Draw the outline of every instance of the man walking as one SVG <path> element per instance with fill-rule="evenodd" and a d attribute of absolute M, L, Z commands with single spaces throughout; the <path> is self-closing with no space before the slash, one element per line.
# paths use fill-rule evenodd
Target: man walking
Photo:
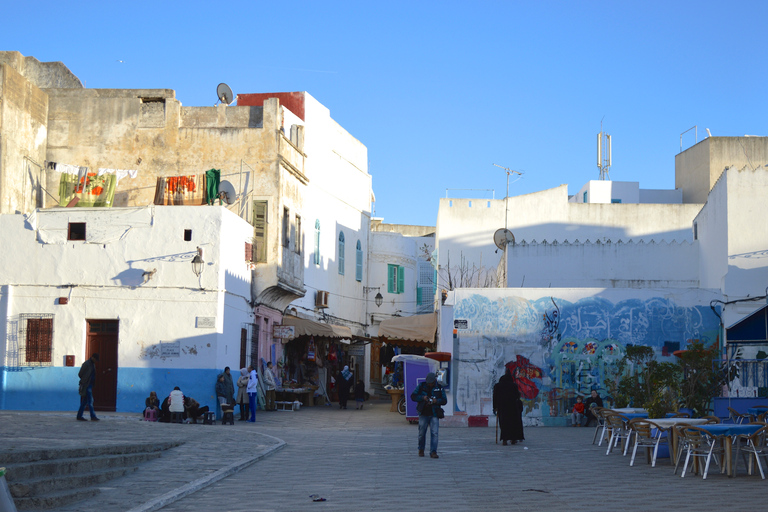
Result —
<path fill-rule="evenodd" d="M 78 374 L 80 379 L 79 384 L 79 392 L 81 400 L 76 420 L 81 421 L 86 421 L 83 416 L 86 405 L 89 409 L 91 421 L 99 421 L 94 412 L 92 391 L 95 380 L 96 372 L 95 364 L 99 359 L 98 353 L 94 353 L 90 358 L 83 363 Z"/>
<path fill-rule="evenodd" d="M 430 458 L 440 458 L 437 454 L 439 419 L 443 417 L 443 412 L 441 406 L 447 404 L 447 399 L 444 389 L 437 383 L 436 374 L 431 372 L 427 374 L 424 382 L 420 383 L 411 395 L 411 400 L 417 403 L 417 410 L 419 414 L 418 443 L 418 455 L 423 458 L 426 441 L 426 432 L 428 426 L 430 430 Z"/>
<path fill-rule="evenodd" d="M 265 409 L 267 411 L 275 411 L 276 409 L 275 401 L 276 391 L 276 380 L 272 368 L 272 361 L 266 363 L 266 367 L 263 374 L 265 388 L 265 402 L 266 400 Z"/>

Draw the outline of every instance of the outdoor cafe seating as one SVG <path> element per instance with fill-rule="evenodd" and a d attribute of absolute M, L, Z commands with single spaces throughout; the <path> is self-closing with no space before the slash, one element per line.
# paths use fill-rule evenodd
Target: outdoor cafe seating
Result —
<path fill-rule="evenodd" d="M 752 475 L 753 463 L 754 459 L 760 472 L 761 478 L 765 480 L 765 473 L 760 458 L 764 457 L 768 458 L 768 446 L 765 444 L 768 437 L 768 426 L 763 426 L 752 435 L 741 435 L 736 443 L 737 448 L 736 455 L 736 464 L 738 464 L 739 452 L 743 455 L 745 464 L 749 475 Z"/>
<path fill-rule="evenodd" d="M 629 421 L 629 427 L 634 435 L 634 446 L 630 463 L 633 467 L 638 448 L 642 447 L 646 448 L 647 454 L 652 467 L 655 467 L 660 445 L 668 444 L 668 437 L 664 435 L 664 430 L 658 427 L 656 424 L 649 420 L 641 418 L 636 418 Z M 651 447 L 654 451 L 650 454 Z"/>

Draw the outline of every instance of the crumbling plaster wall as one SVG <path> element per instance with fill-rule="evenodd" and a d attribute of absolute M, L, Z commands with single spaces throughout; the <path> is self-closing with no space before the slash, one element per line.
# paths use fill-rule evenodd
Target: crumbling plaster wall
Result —
<path fill-rule="evenodd" d="M 276 133 L 277 101 L 268 102 L 265 107 L 182 107 L 173 90 L 73 90 L 50 90 L 49 139 L 47 160 L 93 168 L 135 169 L 139 171 L 138 178 L 119 183 L 115 199 L 115 206 L 147 205 L 153 202 L 157 177 L 201 173 L 212 168 L 221 170 L 222 179 L 229 179 L 237 187 L 242 186 L 243 192 L 276 193 L 278 138 Z M 241 161 L 254 170 L 244 179 L 240 180 Z M 55 182 L 59 174 L 48 170 L 48 177 Z"/>
<path fill-rule="evenodd" d="M 0 64 L 0 213 L 29 212 L 38 205 L 44 184 L 42 171 L 46 150 L 48 99 L 46 94 L 8 64 Z"/>

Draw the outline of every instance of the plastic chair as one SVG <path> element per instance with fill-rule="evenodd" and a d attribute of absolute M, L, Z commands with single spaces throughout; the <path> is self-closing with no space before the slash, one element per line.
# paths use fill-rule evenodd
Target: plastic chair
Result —
<path fill-rule="evenodd" d="M 740 413 L 731 407 L 726 407 L 729 412 L 729 418 L 736 424 L 741 424 L 745 421 L 751 421 L 750 415 Z"/>
<path fill-rule="evenodd" d="M 663 430 L 659 428 L 656 424 L 648 420 L 640 418 L 629 420 L 629 428 L 634 432 L 634 446 L 630 466 L 633 466 L 638 447 L 645 447 L 647 451 L 653 448 L 653 452 L 651 460 L 652 467 L 655 467 L 657 458 L 659 445 L 663 443 L 668 445 L 668 438 L 663 435 Z M 656 432 L 652 432 L 655 428 Z"/>
<path fill-rule="evenodd" d="M 157 417 L 157 410 L 155 409 L 147 409 L 149 410 L 145 410 L 143 420 L 145 421 L 156 422 L 158 418 Z"/>
<path fill-rule="evenodd" d="M 752 461 L 754 457 L 763 480 L 765 479 L 765 473 L 762 465 L 760 461 L 760 457 L 768 457 L 768 447 L 766 444 L 766 439 L 768 436 L 768 426 L 762 428 L 753 434 L 747 436 L 743 435 L 737 436 L 742 441 L 737 443 L 736 460 L 736 464 L 738 464 L 738 456 L 741 451 L 749 474 L 751 475 L 753 466 Z M 746 459 L 749 455 L 749 461 Z"/>
<path fill-rule="evenodd" d="M 690 461 L 691 465 L 695 466 L 696 457 L 705 459 L 705 467 L 703 473 L 703 479 L 706 479 L 711 460 L 714 456 L 715 461 L 722 470 L 724 466 L 718 458 L 723 456 L 723 448 L 718 437 L 714 436 L 704 429 L 694 426 L 681 426 L 678 431 L 684 440 L 685 448 L 687 452 L 685 461 L 681 477 L 684 477 Z"/>
<path fill-rule="evenodd" d="M 170 422 L 173 423 L 183 423 L 183 413 L 181 412 L 171 412 L 171 417 Z"/>
<path fill-rule="evenodd" d="M 623 455 L 626 456 L 632 434 L 632 432 L 628 427 L 629 420 L 626 416 L 613 412 L 611 412 L 605 415 L 606 424 L 610 427 L 611 435 L 606 452 L 606 456 L 612 451 L 613 447 L 618 446 L 619 442 L 623 442 L 624 446 Z"/>
<path fill-rule="evenodd" d="M 719 417 L 711 415 L 706 415 L 708 416 L 703 416 L 702 419 L 704 419 L 708 420 L 706 424 L 717 424 L 721 423 L 721 419 Z"/>
<path fill-rule="evenodd" d="M 590 408 L 596 420 L 596 426 L 593 438 L 592 444 L 594 445 L 597 438 L 599 432 L 602 431 L 604 437 L 605 427 L 605 419 L 600 412 L 607 409 L 598 406 Z M 600 446 L 602 442 L 602 436 L 599 445 Z"/>

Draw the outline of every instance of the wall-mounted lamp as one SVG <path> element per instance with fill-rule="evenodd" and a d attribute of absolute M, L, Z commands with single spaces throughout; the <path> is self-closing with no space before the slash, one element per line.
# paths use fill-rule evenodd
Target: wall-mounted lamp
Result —
<path fill-rule="evenodd" d="M 193 257 L 192 262 L 192 269 L 194 274 L 199 278 L 203 272 L 205 263 L 202 257 L 202 250 L 199 246 L 197 249 L 198 254 Z"/>
<path fill-rule="evenodd" d="M 380 292 L 375 296 L 374 301 L 377 307 L 380 307 L 383 302 L 383 297 Z M 366 295 L 371 291 L 376 290 L 380 290 L 381 287 L 364 287 L 363 290 Z"/>

